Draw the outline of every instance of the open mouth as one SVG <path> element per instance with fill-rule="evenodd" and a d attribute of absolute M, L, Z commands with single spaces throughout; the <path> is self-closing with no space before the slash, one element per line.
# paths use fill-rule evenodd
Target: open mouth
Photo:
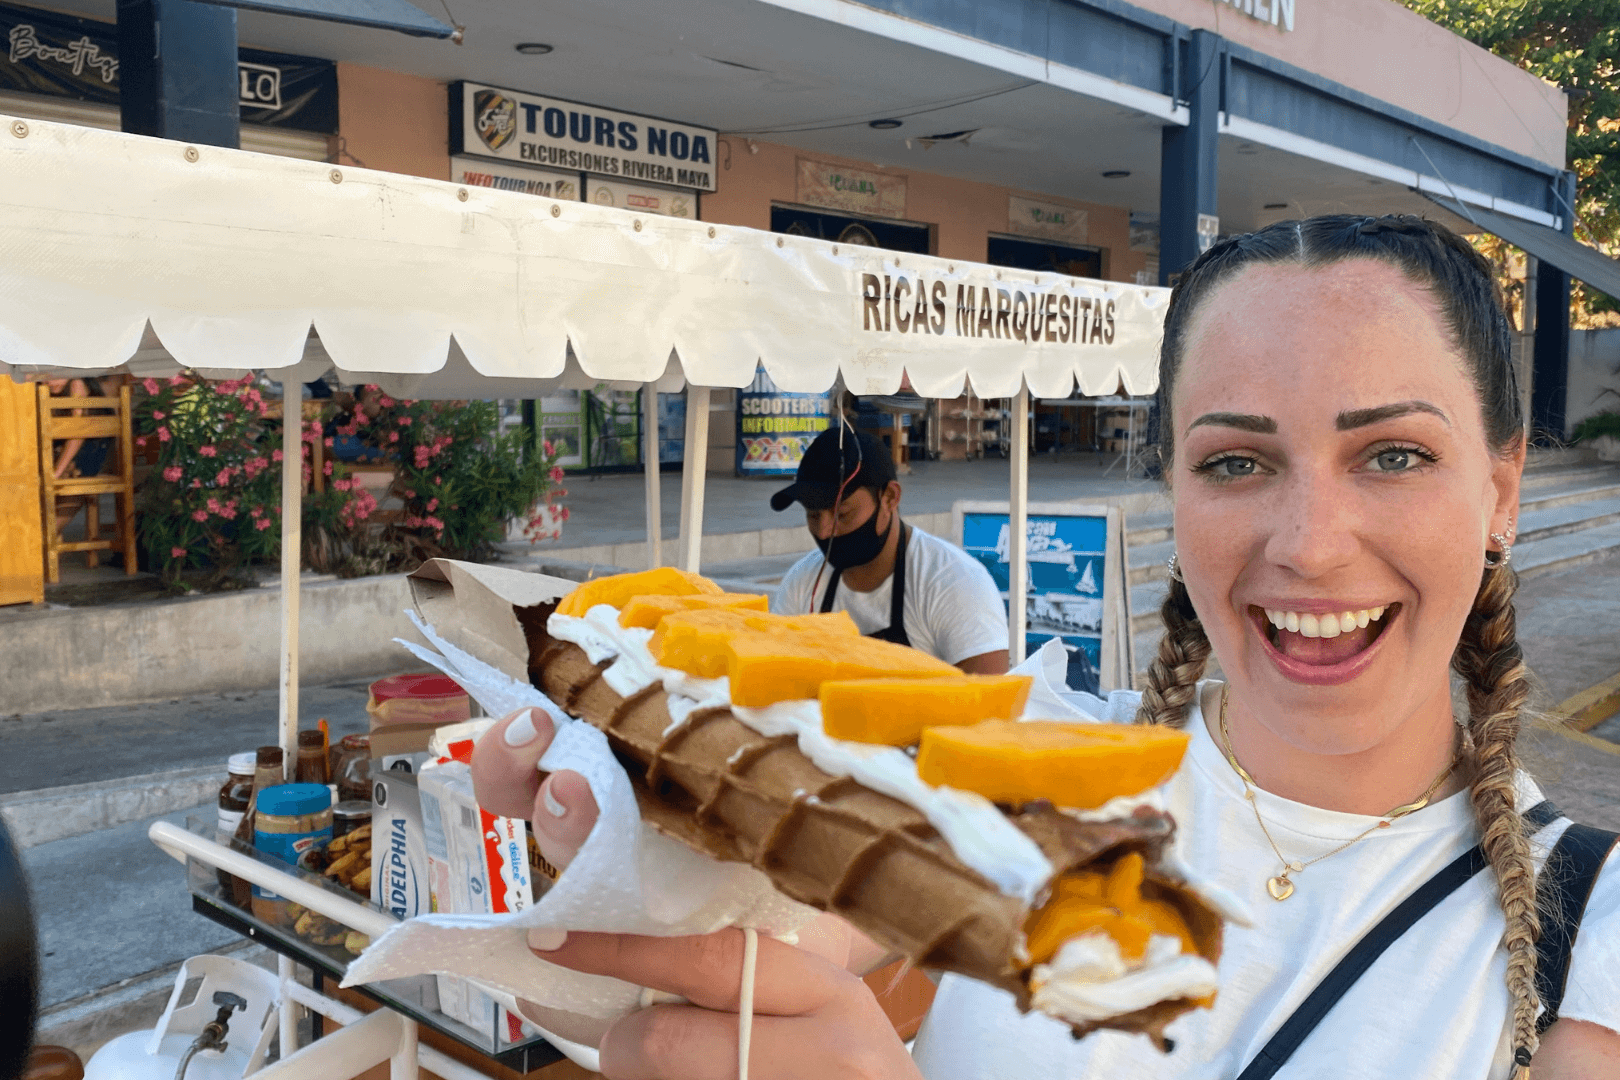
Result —
<path fill-rule="evenodd" d="M 1310 613 L 1250 606 L 1249 613 L 1266 641 L 1278 655 L 1295 665 L 1314 668 L 1335 668 L 1349 663 L 1368 651 L 1401 613 L 1402 604 L 1392 604 L 1333 613 Z"/>

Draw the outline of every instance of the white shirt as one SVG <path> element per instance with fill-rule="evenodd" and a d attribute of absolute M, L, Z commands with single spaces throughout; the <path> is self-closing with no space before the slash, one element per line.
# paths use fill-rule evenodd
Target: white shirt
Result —
<path fill-rule="evenodd" d="M 904 627 L 912 646 L 952 665 L 979 654 L 1008 649 L 1008 620 L 1003 599 L 987 569 L 960 548 L 913 525 L 907 550 Z M 770 611 L 781 614 L 805 614 L 818 612 L 833 571 L 830 565 L 824 569 L 821 550 L 811 550 L 788 570 L 773 596 Z M 872 634 L 890 626 L 893 580 L 893 574 L 871 592 L 856 592 L 840 581 L 831 610 L 848 612 L 863 634 Z"/>
<path fill-rule="evenodd" d="M 1163 1056 L 1142 1037 L 1104 1031 L 1075 1042 L 1066 1026 L 1042 1015 L 1020 1015 L 1009 994 L 961 977 L 946 976 L 915 1047 L 915 1058 L 928 1080 L 1156 1080 L 1232 1080 L 1353 944 L 1398 903 L 1479 839 L 1467 790 L 1426 807 L 1294 876 L 1297 891 L 1282 903 L 1268 896 L 1264 882 L 1280 868 L 1233 773 L 1195 707 L 1185 726 L 1192 739 L 1182 767 L 1168 784 L 1169 806 L 1178 824 L 1175 845 L 1180 857 L 1246 902 L 1255 918 L 1252 929 L 1229 925 L 1218 969 L 1220 990 L 1213 1009 L 1187 1012 L 1167 1028 L 1176 1050 Z M 1391 945 L 1337 1003 L 1278 1073 L 1278 1080 L 1385 1080 L 1390 1077 L 1507 1078 L 1511 1067 L 1510 999 L 1504 981 L 1507 954 L 1499 946 L 1504 923 L 1488 868 L 1453 893 Z M 1593 889 L 1574 947 L 1560 1016 L 1620 1030 L 1620 856 L 1610 858 Z M 1292 861 L 1312 858 L 1355 836 L 1378 819 L 1315 808 L 1258 790 L 1257 806 L 1278 846 Z M 1116 691 L 1106 703 L 1087 695 L 1063 694 L 1095 717 L 1129 723 L 1140 695 Z M 1560 820 L 1531 838 L 1538 866 L 1567 824 Z M 1532 780 L 1519 774 L 1520 811 L 1542 800 Z"/>

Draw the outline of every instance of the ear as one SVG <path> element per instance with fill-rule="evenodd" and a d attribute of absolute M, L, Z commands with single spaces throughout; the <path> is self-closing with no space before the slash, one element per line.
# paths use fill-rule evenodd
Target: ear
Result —
<path fill-rule="evenodd" d="M 895 513 L 900 503 L 902 491 L 901 486 L 898 481 L 890 481 L 885 487 L 880 498 L 880 505 L 891 514 Z"/>
<path fill-rule="evenodd" d="M 1527 455 L 1527 442 L 1521 437 L 1514 448 L 1508 453 L 1497 457 L 1491 476 L 1491 482 L 1495 495 L 1495 504 L 1492 508 L 1488 521 L 1487 533 L 1500 533 L 1512 540 L 1518 527 L 1518 513 L 1522 475 Z"/>

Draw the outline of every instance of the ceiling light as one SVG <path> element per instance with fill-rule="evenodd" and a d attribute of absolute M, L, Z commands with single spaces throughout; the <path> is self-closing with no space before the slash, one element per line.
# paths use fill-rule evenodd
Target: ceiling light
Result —
<path fill-rule="evenodd" d="M 523 55 L 534 56 L 546 55 L 554 51 L 554 47 L 549 44 L 534 42 L 524 42 L 514 45 L 515 51 Z"/>
<path fill-rule="evenodd" d="M 1287 209 L 1290 205 L 1286 202 L 1275 202 L 1273 203 L 1266 203 L 1263 208 L 1268 210 Z"/>
<path fill-rule="evenodd" d="M 900 128 L 903 122 L 900 119 L 890 118 L 876 120 L 869 122 L 868 126 L 873 129 L 880 130 L 890 130 Z"/>
<path fill-rule="evenodd" d="M 1101 174 L 1103 178 L 1112 179 L 1120 179 L 1129 177 L 1131 174 L 1130 170 L 1116 169 L 1103 171 Z"/>

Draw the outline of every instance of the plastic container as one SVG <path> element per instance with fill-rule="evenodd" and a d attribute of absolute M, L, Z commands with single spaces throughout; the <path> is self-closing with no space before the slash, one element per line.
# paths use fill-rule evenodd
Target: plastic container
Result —
<path fill-rule="evenodd" d="M 371 797 L 370 768 L 371 743 L 369 737 L 364 735 L 347 735 L 341 739 L 334 752 L 331 779 L 338 787 L 338 800 L 344 802 L 359 800 L 369 804 Z"/>
<path fill-rule="evenodd" d="M 313 847 L 331 841 L 333 834 L 333 810 L 330 790 L 323 784 L 295 784 L 278 785 L 261 791 L 257 794 L 254 847 L 278 858 L 294 867 L 302 855 Z M 293 921 L 286 900 L 256 884 L 253 888 L 252 907 L 254 914 L 263 920 L 277 926 L 290 926 Z"/>
<path fill-rule="evenodd" d="M 453 680 L 441 674 L 414 674 L 389 677 L 371 683 L 367 710 L 376 724 L 439 724 L 465 721 L 470 718 L 470 700 L 468 694 Z"/>

